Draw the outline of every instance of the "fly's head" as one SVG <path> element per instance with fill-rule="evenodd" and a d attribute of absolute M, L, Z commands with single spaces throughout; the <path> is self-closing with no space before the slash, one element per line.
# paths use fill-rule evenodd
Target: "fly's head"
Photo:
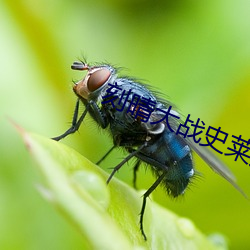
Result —
<path fill-rule="evenodd" d="M 80 97 L 82 99 L 88 100 L 90 95 L 93 93 L 98 92 L 102 89 L 111 78 L 115 76 L 115 69 L 112 67 L 108 65 L 94 66 L 89 66 L 88 64 L 81 62 L 74 62 L 71 67 L 72 69 L 77 70 L 86 70 L 88 71 L 86 75 L 83 79 L 76 83 L 73 89 L 76 95 Z"/>

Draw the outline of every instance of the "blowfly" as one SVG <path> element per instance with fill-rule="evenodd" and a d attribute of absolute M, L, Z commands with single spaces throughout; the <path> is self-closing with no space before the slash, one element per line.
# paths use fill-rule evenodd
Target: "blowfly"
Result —
<path fill-rule="evenodd" d="M 79 62 L 74 62 L 71 68 L 74 70 L 80 70 L 87 71 L 87 75 L 73 86 L 73 90 L 77 97 L 75 109 L 71 127 L 63 134 L 52 139 L 58 141 L 78 130 L 87 113 L 89 113 L 96 123 L 103 129 L 108 129 L 113 139 L 113 146 L 99 162 L 105 158 L 114 148 L 119 147 L 125 148 L 128 154 L 113 170 L 107 181 L 108 184 L 116 172 L 127 162 L 132 158 L 136 158 L 136 162 L 134 168 L 134 185 L 136 178 L 136 172 L 141 164 L 144 163 L 150 167 L 156 177 L 156 181 L 152 185 L 144 194 L 140 215 L 140 229 L 145 240 L 146 240 L 146 235 L 143 228 L 143 219 L 147 198 L 155 189 L 161 183 L 171 197 L 176 197 L 183 194 L 194 174 L 194 163 L 192 157 L 192 150 L 196 152 L 210 167 L 233 185 L 237 189 L 242 192 L 235 182 L 235 178 L 228 168 L 208 150 L 204 147 L 201 147 L 190 138 L 176 133 L 180 123 L 179 118 L 179 113 L 175 111 L 171 103 L 161 98 L 146 85 L 139 82 L 131 78 L 118 76 L 118 70 L 107 64 L 91 66 L 84 62 Z M 83 113 L 79 115 L 79 106 L 81 102 L 86 107 Z"/>

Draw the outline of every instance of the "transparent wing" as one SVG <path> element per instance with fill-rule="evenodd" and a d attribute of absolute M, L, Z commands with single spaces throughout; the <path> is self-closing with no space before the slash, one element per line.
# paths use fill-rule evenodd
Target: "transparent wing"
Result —
<path fill-rule="evenodd" d="M 248 199 L 247 195 L 245 194 L 241 188 L 237 185 L 235 176 L 233 174 L 224 163 L 217 158 L 210 150 L 205 147 L 200 146 L 192 141 L 191 139 L 187 137 L 186 140 L 186 141 L 191 148 L 192 149 L 209 165 L 212 169 L 213 170 L 220 175 L 235 187 L 242 195 Z"/>

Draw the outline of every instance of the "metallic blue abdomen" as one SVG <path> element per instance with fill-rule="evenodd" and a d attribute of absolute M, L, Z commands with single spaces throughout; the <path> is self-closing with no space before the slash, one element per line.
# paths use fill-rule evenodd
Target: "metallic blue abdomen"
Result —
<path fill-rule="evenodd" d="M 192 157 L 190 147 L 179 137 L 176 134 L 165 129 L 163 133 L 157 136 L 157 138 L 153 139 L 153 143 L 142 149 L 140 153 L 138 153 L 137 157 L 152 166 L 153 171 L 156 176 L 160 176 L 163 172 L 167 173 L 162 183 L 166 189 L 169 194 L 175 197 L 183 193 L 189 183 L 190 179 L 194 174 Z"/>

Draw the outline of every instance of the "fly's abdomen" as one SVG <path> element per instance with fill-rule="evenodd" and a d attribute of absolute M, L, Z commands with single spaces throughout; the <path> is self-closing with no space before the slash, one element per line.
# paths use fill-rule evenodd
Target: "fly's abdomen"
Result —
<path fill-rule="evenodd" d="M 183 194 L 188 185 L 190 181 L 190 178 L 194 175 L 193 162 L 190 147 L 178 136 L 174 133 L 166 133 L 165 138 L 168 145 L 169 153 L 171 158 L 168 165 L 168 169 L 166 174 L 166 178 L 164 179 L 163 183 L 167 190 L 169 194 L 175 197 L 181 194 Z"/>
<path fill-rule="evenodd" d="M 175 197 L 183 193 L 188 185 L 190 180 L 194 173 L 193 166 L 193 162 L 190 147 L 178 136 L 172 132 L 165 129 L 163 133 L 155 138 L 152 143 L 143 149 L 144 150 L 136 156 L 143 161 L 151 165 L 154 173 L 158 176 L 165 173 L 165 177 L 162 183 L 165 187 L 167 191 L 170 195 Z"/>
<path fill-rule="evenodd" d="M 185 190 L 190 182 L 190 178 L 194 175 L 193 164 L 191 154 L 186 155 L 181 161 L 177 162 L 169 167 L 167 171 L 166 177 L 163 181 L 163 185 L 164 185 L 169 195 L 176 197 L 184 193 Z"/>

